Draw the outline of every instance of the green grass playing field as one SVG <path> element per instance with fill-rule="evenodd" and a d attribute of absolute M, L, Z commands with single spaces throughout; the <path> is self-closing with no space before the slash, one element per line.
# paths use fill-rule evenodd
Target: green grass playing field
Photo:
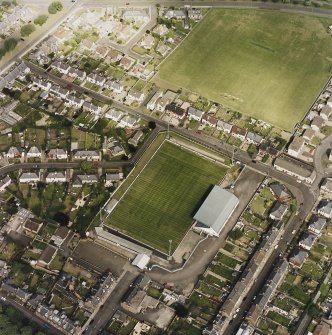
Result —
<path fill-rule="evenodd" d="M 310 16 L 253 10 L 213 9 L 208 13 L 188 37 L 161 66 L 155 81 L 163 86 L 183 87 L 246 114 L 269 122 L 284 129 L 291 130 L 295 123 L 302 118 L 327 79 L 331 70 L 332 60 L 332 37 L 327 32 L 327 27 L 332 24 L 332 20 Z"/>
<path fill-rule="evenodd" d="M 176 248 L 191 225 L 193 216 L 210 186 L 220 181 L 226 172 L 226 168 L 196 155 L 169 142 L 165 142 L 140 175 L 113 211 L 109 218 L 108 224 L 141 241 L 164 252 L 168 253 L 169 240 L 172 239 L 172 252 Z"/>

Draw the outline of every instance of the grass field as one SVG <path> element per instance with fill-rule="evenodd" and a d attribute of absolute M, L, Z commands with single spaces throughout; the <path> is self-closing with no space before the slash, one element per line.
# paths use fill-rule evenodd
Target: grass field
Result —
<path fill-rule="evenodd" d="M 209 11 L 202 21 L 187 38 L 161 66 L 155 80 L 157 84 L 174 88 L 183 87 L 246 114 L 266 121 L 286 130 L 291 130 L 295 123 L 302 118 L 327 79 L 331 70 L 332 60 L 332 38 L 327 32 L 327 26 L 332 25 L 332 20 L 317 17 L 267 11 L 229 9 L 225 10 L 214 9 Z"/>
<path fill-rule="evenodd" d="M 216 184 L 226 174 L 226 168 L 198 156 L 169 142 L 165 142 L 148 164 L 116 207 L 109 218 L 109 224 L 129 235 L 147 244 L 164 252 L 168 252 L 169 240 L 172 239 L 172 252 L 176 248 L 192 223 L 192 218 L 212 184 Z"/>

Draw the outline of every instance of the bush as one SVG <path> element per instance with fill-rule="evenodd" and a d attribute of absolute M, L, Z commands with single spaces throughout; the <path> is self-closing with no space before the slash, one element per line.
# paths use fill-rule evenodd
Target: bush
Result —
<path fill-rule="evenodd" d="M 16 46 L 18 42 L 17 41 L 15 38 L 11 38 L 7 39 L 4 43 L 4 49 L 5 53 L 10 51 L 14 49 Z"/>
<path fill-rule="evenodd" d="M 28 36 L 36 30 L 35 26 L 33 25 L 35 24 L 26 24 L 21 27 L 21 36 L 23 37 Z"/>
<path fill-rule="evenodd" d="M 55 1 L 51 3 L 48 8 L 48 12 L 51 14 L 55 14 L 63 9 L 63 6 L 61 2 L 59 1 Z"/>
<path fill-rule="evenodd" d="M 48 17 L 47 15 L 39 15 L 34 21 L 35 24 L 41 26 L 47 21 Z"/>

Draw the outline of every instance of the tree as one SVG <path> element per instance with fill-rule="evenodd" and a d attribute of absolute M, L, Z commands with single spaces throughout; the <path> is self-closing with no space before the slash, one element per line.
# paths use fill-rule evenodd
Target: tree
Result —
<path fill-rule="evenodd" d="M 11 7 L 11 3 L 8 1 L 2 1 L 1 5 L 7 8 Z"/>
<path fill-rule="evenodd" d="M 48 17 L 47 15 L 39 15 L 34 21 L 35 24 L 41 26 L 47 21 Z"/>
<path fill-rule="evenodd" d="M 234 240 L 240 239 L 243 236 L 243 232 L 239 229 L 234 229 L 236 230 L 232 230 L 229 234 L 229 237 L 233 239 Z"/>
<path fill-rule="evenodd" d="M 51 14 L 55 14 L 63 9 L 63 6 L 61 2 L 59 1 L 55 1 L 51 3 L 48 8 L 48 12 Z"/>
<path fill-rule="evenodd" d="M 155 121 L 149 121 L 148 125 L 150 129 L 155 129 L 156 128 L 156 124 Z"/>
<path fill-rule="evenodd" d="M 21 36 L 24 37 L 28 36 L 36 30 L 35 26 L 33 25 L 35 24 L 26 24 L 21 27 Z"/>
<path fill-rule="evenodd" d="M 90 171 L 93 167 L 93 163 L 90 161 L 82 161 L 80 164 L 81 171 L 82 169 L 85 173 L 86 172 Z"/>
<path fill-rule="evenodd" d="M 17 41 L 15 38 L 10 38 L 6 40 L 5 39 L 4 46 L 5 53 L 10 51 L 14 49 L 16 46 L 18 42 Z"/>

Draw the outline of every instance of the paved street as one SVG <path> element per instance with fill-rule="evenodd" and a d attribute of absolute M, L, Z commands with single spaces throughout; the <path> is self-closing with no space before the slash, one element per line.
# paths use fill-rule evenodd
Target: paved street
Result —
<path fill-rule="evenodd" d="M 121 280 L 113 290 L 101 309 L 98 312 L 94 318 L 92 323 L 88 327 L 83 334 L 92 335 L 97 334 L 99 329 L 107 325 L 108 320 L 110 320 L 114 314 L 116 310 L 120 307 L 120 303 L 121 299 L 128 289 L 129 287 L 137 276 L 137 273 L 133 273 L 128 270 L 121 279 Z"/>

